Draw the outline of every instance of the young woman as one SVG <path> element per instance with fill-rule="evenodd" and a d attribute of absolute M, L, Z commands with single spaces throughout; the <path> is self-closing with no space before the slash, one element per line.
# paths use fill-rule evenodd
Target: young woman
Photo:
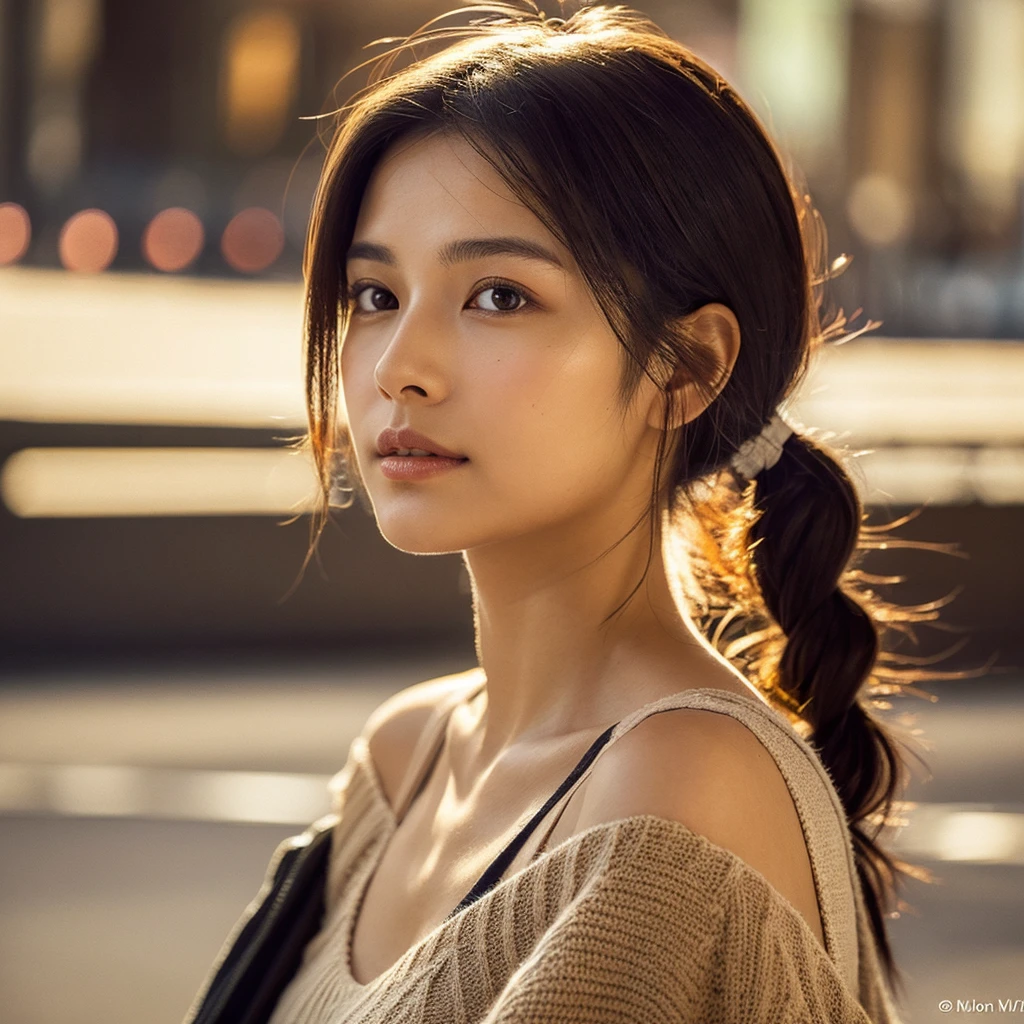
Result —
<path fill-rule="evenodd" d="M 189 1019 L 297 1022 L 894 1022 L 894 964 L 883 925 L 900 865 L 875 842 L 903 775 L 894 740 L 870 713 L 869 694 L 890 692 L 868 599 L 856 599 L 846 576 L 863 517 L 849 477 L 821 444 L 792 429 L 779 412 L 819 341 L 843 327 L 819 322 L 821 237 L 758 119 L 714 71 L 636 12 L 587 6 L 564 21 L 525 5 L 483 5 L 484 18 L 459 31 L 427 26 L 390 55 L 431 39 L 449 44 L 396 70 L 387 61 L 339 120 L 318 189 L 306 255 L 309 436 L 327 502 L 340 469 L 391 545 L 413 554 L 462 552 L 472 584 L 478 667 L 414 686 L 390 699 L 371 717 L 334 784 L 335 813 L 284 849 Z"/>

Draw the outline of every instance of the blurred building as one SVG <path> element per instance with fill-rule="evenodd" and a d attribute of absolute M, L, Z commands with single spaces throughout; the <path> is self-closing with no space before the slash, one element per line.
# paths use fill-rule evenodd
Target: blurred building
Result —
<path fill-rule="evenodd" d="M 335 92 L 341 74 L 381 50 L 362 48 L 374 39 L 401 34 L 447 10 L 434 0 L 370 5 L 307 0 L 284 4 L 230 0 L 139 5 L 122 0 L 4 0 L 0 7 L 0 203 L 18 204 L 30 227 L 27 245 L 15 245 L 15 213 L 7 210 L 0 262 L 62 266 L 61 232 L 77 212 L 100 209 L 112 217 L 117 244 L 104 246 L 112 269 L 188 270 L 197 274 L 297 276 L 306 215 L 322 152 L 313 118 L 340 103 L 364 80 L 356 73 Z M 642 9 L 738 83 L 806 177 L 832 233 L 833 249 L 854 252 L 855 262 L 839 291 L 867 307 L 899 336 L 1021 337 L 1024 332 L 1024 264 L 1021 257 L 1024 139 L 1024 6 L 1017 0 L 654 0 Z M 88 239 L 110 229 L 98 220 L 65 240 L 63 261 L 90 266 Z"/>

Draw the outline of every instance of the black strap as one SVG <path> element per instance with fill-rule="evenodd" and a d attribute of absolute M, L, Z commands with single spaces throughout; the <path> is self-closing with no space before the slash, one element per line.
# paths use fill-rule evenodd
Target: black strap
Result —
<path fill-rule="evenodd" d="M 334 820 L 326 818 L 311 826 L 301 837 L 288 839 L 277 848 L 262 890 L 245 914 L 249 915 L 216 966 L 198 1005 L 191 1011 L 184 1024 L 266 1024 L 284 990 L 300 966 L 305 947 L 321 927 L 325 906 L 325 889 Z"/>
<path fill-rule="evenodd" d="M 608 728 L 591 746 L 571 772 L 544 805 L 488 866 L 475 884 L 446 920 L 450 919 L 496 886 L 528 838 L 552 808 L 587 768 L 611 737 L 617 723 Z"/>

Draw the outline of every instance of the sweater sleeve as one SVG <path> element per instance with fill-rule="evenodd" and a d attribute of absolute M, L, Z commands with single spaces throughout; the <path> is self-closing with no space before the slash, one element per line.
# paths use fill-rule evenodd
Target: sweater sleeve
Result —
<path fill-rule="evenodd" d="M 723 926 L 708 973 L 709 988 L 717 994 L 714 1020 L 774 1022 L 786 1024 L 873 1024 L 801 914 L 761 875 L 738 859 L 723 891 Z"/>
<path fill-rule="evenodd" d="M 619 851 L 556 917 L 531 954 L 511 976 L 481 1024 L 823 1024 L 872 1024 L 800 914 L 760 875 L 733 854 L 692 833 L 680 844 L 657 843 Z"/>

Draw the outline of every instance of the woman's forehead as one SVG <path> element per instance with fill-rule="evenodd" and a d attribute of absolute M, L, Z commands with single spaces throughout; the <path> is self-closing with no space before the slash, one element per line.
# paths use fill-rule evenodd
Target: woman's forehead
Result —
<path fill-rule="evenodd" d="M 362 201 L 353 240 L 369 240 L 393 245 L 416 239 L 438 245 L 454 237 L 518 236 L 532 241 L 556 254 L 567 269 L 572 263 L 569 253 L 531 210 L 515 195 L 494 167 L 464 139 L 448 134 L 438 133 L 399 141 L 387 149 L 372 174 Z"/>

